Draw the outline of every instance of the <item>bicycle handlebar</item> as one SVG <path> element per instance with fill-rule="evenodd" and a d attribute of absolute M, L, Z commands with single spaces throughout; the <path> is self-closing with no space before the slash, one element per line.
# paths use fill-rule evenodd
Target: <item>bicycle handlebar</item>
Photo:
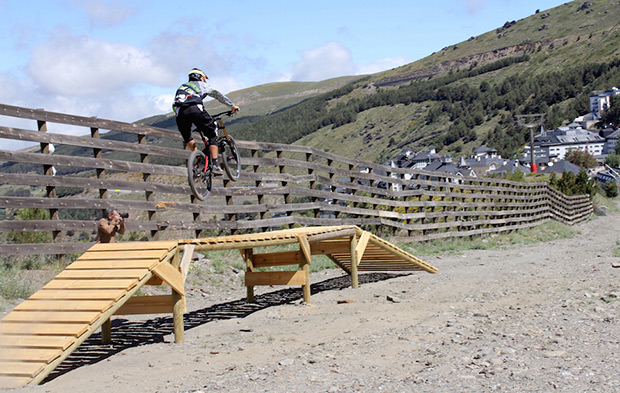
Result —
<path fill-rule="evenodd" d="M 233 115 L 233 111 L 232 110 L 228 110 L 211 116 L 214 118 L 217 118 L 223 116 L 221 115 L 226 115 L 230 117 L 231 116 Z"/>

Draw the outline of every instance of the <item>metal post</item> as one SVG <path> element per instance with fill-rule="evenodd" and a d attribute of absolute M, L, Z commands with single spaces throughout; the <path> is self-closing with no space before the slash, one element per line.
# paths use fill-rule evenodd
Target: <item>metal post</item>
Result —
<path fill-rule="evenodd" d="M 517 115 L 517 120 L 520 125 L 525 127 L 529 129 L 530 133 L 530 145 L 531 167 L 531 173 L 537 173 L 537 168 L 534 150 L 534 137 L 533 128 L 539 126 L 543 123 L 545 114 L 530 114 L 528 115 Z"/>

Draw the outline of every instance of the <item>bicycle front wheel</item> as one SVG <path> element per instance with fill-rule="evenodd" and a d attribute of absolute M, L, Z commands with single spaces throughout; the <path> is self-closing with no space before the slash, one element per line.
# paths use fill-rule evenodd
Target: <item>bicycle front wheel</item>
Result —
<path fill-rule="evenodd" d="M 211 171 L 206 169 L 206 162 L 207 158 L 203 152 L 199 150 L 195 150 L 190 155 L 187 166 L 188 172 L 188 182 L 193 193 L 199 200 L 204 201 L 208 196 L 212 187 L 212 176 Z"/>
<path fill-rule="evenodd" d="M 228 136 L 228 139 L 221 149 L 221 154 L 223 166 L 225 171 L 230 179 L 230 180 L 234 181 L 238 179 L 240 175 L 241 171 L 241 165 L 239 151 L 234 140 L 231 136 Z"/>

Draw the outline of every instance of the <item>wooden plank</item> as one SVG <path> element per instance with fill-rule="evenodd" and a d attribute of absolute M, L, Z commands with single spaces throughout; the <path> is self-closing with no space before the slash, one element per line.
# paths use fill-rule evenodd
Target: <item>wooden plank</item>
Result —
<path fill-rule="evenodd" d="M 45 300 L 57 299 L 74 300 L 97 300 L 110 299 L 116 301 L 126 294 L 126 289 L 69 289 L 65 288 L 63 289 L 43 289 L 38 291 L 28 299 Z"/>
<path fill-rule="evenodd" d="M 299 265 L 301 262 L 301 256 L 300 251 L 283 251 L 285 252 L 263 253 L 257 254 L 253 254 L 251 260 L 254 268 L 269 267 L 278 266 L 295 265 Z"/>
<path fill-rule="evenodd" d="M 187 152 L 179 149 L 162 147 L 149 145 L 142 145 L 134 143 L 118 141 L 107 139 L 59 134 L 49 132 L 43 133 L 35 131 L 24 129 L 4 127 L 0 127 L 0 138 L 15 139 L 31 141 L 36 142 L 51 143 L 59 145 L 67 145 L 102 149 L 155 155 L 159 155 L 167 157 L 183 158 L 187 159 Z"/>
<path fill-rule="evenodd" d="M 74 340 L 73 336 L 47 336 L 25 335 L 18 334 L 16 335 L 0 335 L 0 347 L 7 347 L 42 348 L 56 348 L 64 350 L 69 347 Z"/>
<path fill-rule="evenodd" d="M 42 289 L 121 289 L 128 290 L 134 286 L 135 286 L 138 280 L 132 279 L 93 279 L 89 280 L 53 280 L 47 283 Z"/>
<path fill-rule="evenodd" d="M 22 387 L 30 381 L 32 377 L 10 376 L 0 375 L 0 388 L 6 389 L 10 389 Z"/>
<path fill-rule="evenodd" d="M 157 258 L 132 260 L 120 260 L 112 258 L 107 260 L 79 260 L 66 267 L 65 270 L 88 269 L 93 269 L 97 270 L 104 269 L 137 269 L 137 268 L 150 270 L 157 265 L 161 261 Z"/>
<path fill-rule="evenodd" d="M 314 255 L 326 255 L 345 252 L 348 253 L 350 252 L 350 244 L 349 239 L 342 241 L 324 241 L 317 243 L 310 243 L 311 247 L 311 253 Z"/>
<path fill-rule="evenodd" d="M 183 277 L 180 271 L 169 263 L 165 262 L 161 262 L 157 267 L 152 270 L 153 274 L 159 277 L 167 283 L 172 287 L 174 291 L 181 295 L 185 295 L 184 286 L 184 282 Z"/>
<path fill-rule="evenodd" d="M 120 251 L 148 251 L 163 250 L 168 251 L 177 246 L 178 242 L 176 241 L 149 241 L 145 242 L 126 242 L 104 243 L 100 243 L 96 244 L 89 249 L 88 252 Z"/>
<path fill-rule="evenodd" d="M 91 220 L 87 221 L 71 220 L 20 220 L 19 219 L 10 221 L 4 220 L 0 221 L 0 232 L 5 232 L 16 231 L 20 232 L 27 231 L 40 231 L 63 230 L 69 230 L 92 231 L 96 229 L 96 223 Z"/>
<path fill-rule="evenodd" d="M 0 161 L 22 162 L 36 164 L 43 164 L 59 166 L 64 166 L 76 168 L 94 168 L 116 170 L 127 172 L 145 173 L 175 176 L 186 176 L 186 169 L 181 167 L 153 164 L 148 164 L 118 160 L 110 159 L 80 157 L 78 156 L 69 156 L 58 154 L 53 155 L 18 151 L 12 151 L 0 150 Z"/>
<path fill-rule="evenodd" d="M 41 109 L 35 109 L 25 108 L 3 104 L 0 104 L 0 113 L 7 116 L 59 123 L 84 127 L 89 127 L 126 132 L 154 136 L 176 140 L 180 140 L 180 136 L 174 135 L 170 135 L 170 132 L 156 127 L 121 122 L 93 117 L 88 117 L 72 115 L 46 111 Z"/>
<path fill-rule="evenodd" d="M 245 272 L 245 286 L 270 285 L 289 285 L 293 286 L 298 285 L 307 285 L 306 274 L 302 271 L 277 271 L 273 272 Z"/>
<path fill-rule="evenodd" d="M 387 251 L 392 253 L 412 263 L 421 267 L 426 271 L 430 273 L 436 273 L 438 269 L 435 267 L 427 263 L 384 240 L 372 235 L 369 241 L 377 246 L 382 248 Z"/>
<path fill-rule="evenodd" d="M 116 251 L 88 251 L 77 259 L 79 260 L 73 263 L 88 261 L 101 260 L 119 260 L 119 258 L 125 261 L 134 260 L 155 259 L 162 260 L 166 255 L 168 250 L 120 250 Z"/>
<path fill-rule="evenodd" d="M 184 283 L 186 279 L 189 272 L 190 266 L 192 259 L 194 251 L 195 245 L 191 244 L 190 244 L 183 246 L 183 256 L 181 260 L 180 266 L 183 278 Z"/>
<path fill-rule="evenodd" d="M 134 296 L 127 300 L 115 313 L 115 315 L 151 314 L 168 313 L 173 313 L 172 295 L 154 295 L 152 296 Z"/>
<path fill-rule="evenodd" d="M 43 371 L 35 376 L 30 383 L 35 384 L 39 383 L 45 379 L 49 374 L 52 371 L 61 363 L 92 334 L 100 328 L 114 313 L 122 304 L 126 298 L 128 299 L 135 294 L 144 283 L 150 278 L 151 274 L 149 274 L 139 281 L 141 282 L 129 291 L 123 299 L 116 303 L 112 302 L 110 306 L 102 312 L 101 317 L 94 323 L 88 326 L 88 330 L 74 341 L 63 353 L 60 357 L 49 364 L 47 366 Z M 81 301 L 85 303 L 89 301 Z"/>
<path fill-rule="evenodd" d="M 1 359 L 7 361 L 38 362 L 49 363 L 58 357 L 62 354 L 62 350 L 57 349 L 33 348 L 5 348 L 2 352 Z"/>
<path fill-rule="evenodd" d="M 40 362 L 30 362 L 8 361 L 0 361 L 0 374 L 7 376 L 21 376 L 32 377 L 39 373 L 43 368 L 44 364 Z"/>
<path fill-rule="evenodd" d="M 156 286 L 165 285 L 165 283 L 161 278 L 156 276 L 152 276 L 144 285 L 152 286 Z"/>
<path fill-rule="evenodd" d="M 363 232 L 359 239 L 355 250 L 356 258 L 356 263 L 359 265 L 362 258 L 367 247 L 370 237 L 370 232 L 366 231 L 363 231 Z"/>
<path fill-rule="evenodd" d="M 16 174 L 2 173 L 0 176 L 0 184 L 24 185 L 35 186 L 60 186 L 80 188 L 105 189 L 159 192 L 173 194 L 186 194 L 191 191 L 188 185 L 155 183 L 140 181 L 130 181 L 108 178 L 104 179 L 90 178 L 80 178 L 68 176 L 55 176 L 37 175 L 29 174 L 25 176 L 22 174 Z M 88 200 L 82 200 L 78 206 L 84 206 L 89 203 L 100 203 L 106 201 Z M 181 209 L 185 206 L 192 205 L 189 203 L 182 203 L 173 207 Z M 37 197 L 38 203 L 44 202 L 44 200 Z M 199 208 L 195 204 L 194 209 Z M 3 201 L 4 200 L 0 200 L 0 205 Z"/>
<path fill-rule="evenodd" d="M 23 334 L 46 335 L 52 335 L 71 336 L 78 337 L 88 330 L 89 325 L 76 323 L 41 323 L 39 324 L 15 322 L 17 323 L 5 323 L 3 321 L 0 325 L 0 333 L 5 334 Z"/>
<path fill-rule="evenodd" d="M 73 301 L 51 300 L 26 300 L 15 307 L 14 310 L 21 311 L 93 311 L 102 312 L 111 307 L 115 302 L 111 300 L 87 300 Z"/>
<path fill-rule="evenodd" d="M 69 270 L 64 270 L 57 275 L 53 280 L 72 279 L 137 279 L 141 279 L 144 275 L 148 274 L 148 270 L 144 269 L 93 269 L 85 270 L 71 269 Z"/>
<path fill-rule="evenodd" d="M 307 262 L 307 264 L 311 264 L 311 248 L 308 239 L 308 237 L 304 235 L 301 235 L 297 237 L 300 245 L 300 249 L 304 256 L 305 262 Z"/>
<path fill-rule="evenodd" d="M 96 312 L 82 312 L 78 311 L 74 312 L 46 312 L 24 311 L 13 311 L 7 315 L 1 320 L 4 322 L 42 322 L 75 323 L 86 323 L 91 324 L 99 318 L 100 313 Z M 2 339 L 0 336 L 0 347 L 2 344 Z"/>
<path fill-rule="evenodd" d="M 62 254 L 80 253 L 85 252 L 92 243 L 43 243 L 39 244 L 0 244 L 0 255 L 23 255 Z"/>

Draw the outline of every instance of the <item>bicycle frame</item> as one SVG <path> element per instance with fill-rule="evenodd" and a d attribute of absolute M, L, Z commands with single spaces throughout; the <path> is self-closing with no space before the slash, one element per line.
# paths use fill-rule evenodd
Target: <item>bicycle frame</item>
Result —
<path fill-rule="evenodd" d="M 216 128 L 216 138 L 219 138 L 218 131 L 222 129 L 225 139 L 228 141 L 230 138 L 224 123 L 222 119 L 222 115 L 226 115 L 230 116 L 234 113 L 231 111 L 224 111 L 226 112 L 221 112 L 214 115 L 211 117 L 215 120 Z M 208 148 L 208 141 L 204 135 L 201 130 L 195 129 L 201 136 L 204 145 Z"/>

